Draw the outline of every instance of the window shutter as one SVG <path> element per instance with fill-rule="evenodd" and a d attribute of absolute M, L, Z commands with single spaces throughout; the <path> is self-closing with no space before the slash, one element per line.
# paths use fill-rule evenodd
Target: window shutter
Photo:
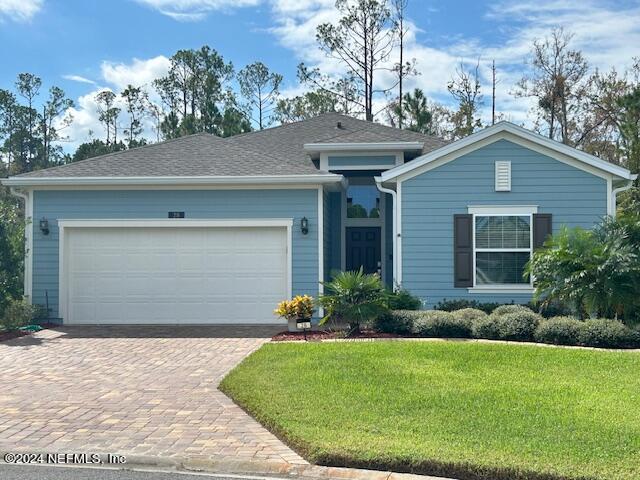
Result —
<path fill-rule="evenodd" d="M 473 215 L 469 214 L 456 214 L 454 217 L 454 287 L 473 287 Z"/>
<path fill-rule="evenodd" d="M 533 245 L 534 249 L 542 247 L 547 238 L 552 235 L 552 214 L 533 214 Z"/>
<path fill-rule="evenodd" d="M 495 191 L 511 191 L 511 161 L 495 161 Z"/>

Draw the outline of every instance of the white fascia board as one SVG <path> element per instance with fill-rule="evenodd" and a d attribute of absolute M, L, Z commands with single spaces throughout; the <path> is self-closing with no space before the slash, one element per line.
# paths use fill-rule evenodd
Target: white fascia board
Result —
<path fill-rule="evenodd" d="M 418 150 L 422 150 L 424 146 L 424 142 L 374 142 L 370 143 L 312 143 L 304 144 L 304 151 L 309 152 L 331 152 L 338 151 L 342 152 L 363 151 L 394 151 Z"/>
<path fill-rule="evenodd" d="M 565 155 L 596 169 L 623 179 L 632 179 L 634 175 L 628 170 L 581 151 L 545 137 L 508 122 L 503 121 L 431 152 L 393 169 L 387 171 L 382 174 L 383 181 L 388 181 L 409 173 L 438 159 L 493 136 L 502 132 L 506 132 L 548 149 Z"/>
<path fill-rule="evenodd" d="M 312 174 L 310 175 L 261 176 L 176 176 L 154 177 L 11 177 L 0 180 L 2 184 L 8 186 L 42 186 L 65 185 L 71 186 L 80 185 L 259 185 L 276 185 L 299 184 L 319 185 L 340 182 L 343 175 L 331 174 Z"/>

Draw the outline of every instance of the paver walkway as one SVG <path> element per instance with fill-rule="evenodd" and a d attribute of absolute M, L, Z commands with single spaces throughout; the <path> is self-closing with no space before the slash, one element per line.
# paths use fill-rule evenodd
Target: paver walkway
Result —
<path fill-rule="evenodd" d="M 134 327 L 68 327 L 42 331 L 34 335 L 0 343 L 0 450 L 29 450 L 45 452 L 127 453 L 141 455 L 218 457 L 227 456 L 243 461 L 254 460 L 295 463 L 307 463 L 244 412 L 216 388 L 224 375 L 247 355 L 259 347 L 283 327 L 172 327 L 138 326 Z"/>

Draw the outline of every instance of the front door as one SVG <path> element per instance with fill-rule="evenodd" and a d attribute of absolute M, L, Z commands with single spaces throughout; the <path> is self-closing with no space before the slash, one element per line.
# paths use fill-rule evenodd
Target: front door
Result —
<path fill-rule="evenodd" d="M 379 273 L 381 264 L 381 227 L 346 227 L 346 271 L 363 269 L 364 273 Z"/>

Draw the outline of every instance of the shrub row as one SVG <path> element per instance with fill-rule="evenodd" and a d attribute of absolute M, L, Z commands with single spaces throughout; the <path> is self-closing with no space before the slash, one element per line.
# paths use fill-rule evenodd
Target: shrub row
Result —
<path fill-rule="evenodd" d="M 405 310 L 391 311 L 377 319 L 373 325 L 374 329 L 381 332 L 405 335 L 411 334 L 421 337 L 470 338 L 523 341 L 534 341 L 562 345 L 577 345 L 610 348 L 629 348 L 640 347 L 640 332 L 632 330 L 619 321 L 607 319 L 596 319 L 581 321 L 572 317 L 558 316 L 547 319 L 523 305 L 503 305 L 495 308 L 490 315 L 479 309 L 465 308 L 451 312 L 438 310 L 409 311 Z"/>
<path fill-rule="evenodd" d="M 445 299 L 435 305 L 435 309 L 452 312 L 467 308 L 477 309 L 489 314 L 493 313 L 497 309 L 504 306 L 510 306 L 499 303 L 491 302 L 480 302 L 476 300 L 460 299 L 455 299 L 449 300 Z M 531 302 L 526 305 L 515 305 L 518 306 L 525 306 L 547 318 L 558 316 L 571 315 L 571 310 L 567 306 L 559 302 L 555 301 L 553 302 L 541 303 Z"/>

